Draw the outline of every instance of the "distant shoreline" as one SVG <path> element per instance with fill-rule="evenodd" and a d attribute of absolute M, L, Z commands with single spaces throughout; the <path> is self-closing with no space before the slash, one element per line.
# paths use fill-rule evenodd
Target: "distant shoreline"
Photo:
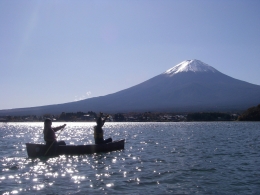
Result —
<path fill-rule="evenodd" d="M 200 122 L 207 121 L 236 121 L 240 115 L 236 113 L 235 114 L 229 113 L 206 112 L 196 113 L 183 114 L 169 113 L 161 113 L 145 112 L 143 113 L 125 113 L 109 114 L 108 113 L 109 117 L 106 122 L 189 122 L 202 121 Z M 10 116 L 0 117 L 0 122 L 44 122 L 45 118 L 49 118 L 56 122 L 95 122 L 98 115 L 94 112 L 91 111 L 86 113 L 82 112 L 72 113 L 67 113 L 63 112 L 59 115 L 55 115 L 47 114 L 40 116 L 33 115 L 23 116 Z"/>

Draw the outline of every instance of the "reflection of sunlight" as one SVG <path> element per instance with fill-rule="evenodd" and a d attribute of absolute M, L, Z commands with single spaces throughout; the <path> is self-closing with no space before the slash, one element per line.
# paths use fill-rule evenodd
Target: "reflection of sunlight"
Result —
<path fill-rule="evenodd" d="M 11 190 L 16 190 L 20 193 L 32 192 L 32 194 L 37 193 L 36 191 L 46 190 L 51 188 L 54 189 L 60 182 L 65 180 L 70 187 L 76 186 L 80 187 L 85 186 L 96 188 L 98 184 L 102 190 L 115 186 L 114 181 L 109 180 L 118 172 L 118 169 L 114 169 L 123 161 L 135 158 L 137 162 L 140 159 L 131 154 L 130 158 L 120 152 L 111 152 L 103 154 L 83 155 L 76 156 L 68 155 L 62 155 L 57 157 L 47 158 L 27 158 L 25 143 L 29 142 L 34 143 L 44 143 L 43 136 L 43 122 L 34 123 L 14 123 L 8 127 L 2 137 L 6 137 L 6 140 L 18 139 L 22 141 L 11 142 L 10 146 L 14 155 L 19 156 L 17 157 L 3 158 L 2 163 L 3 166 L 1 170 L 3 174 L 0 177 L 0 183 L 8 181 L 19 185 L 24 186 L 21 190 L 14 188 Z M 93 126 L 97 123 L 93 122 L 82 122 L 78 123 L 69 122 L 64 130 L 59 136 L 58 140 L 63 140 L 68 144 L 73 144 L 77 145 L 93 143 Z M 107 123 L 108 125 L 104 127 L 106 137 L 122 136 L 123 132 L 117 133 L 122 130 L 113 123 Z M 128 172 L 122 169 L 120 174 L 121 178 L 126 177 Z M 53 122 L 53 128 L 64 124 L 64 122 Z M 9 128 L 10 128 L 15 131 L 11 135 Z M 10 195 L 12 191 L 5 190 Z M 18 152 L 22 158 L 15 153 Z M 121 174 L 125 171 L 125 174 Z"/>
<path fill-rule="evenodd" d="M 65 169 L 67 173 L 73 173 L 75 172 L 71 169 Z"/>
<path fill-rule="evenodd" d="M 112 183 L 110 183 L 105 185 L 108 187 L 111 187 L 115 185 Z"/>
<path fill-rule="evenodd" d="M 37 190 L 42 190 L 40 189 L 44 188 L 44 185 L 42 184 L 38 185 L 32 187 Z"/>
<path fill-rule="evenodd" d="M 74 176 L 73 175 L 72 180 L 74 180 L 74 183 L 79 183 L 77 184 L 81 183 L 81 181 L 85 179 L 85 176 Z"/>
<path fill-rule="evenodd" d="M 52 175 L 52 173 L 48 172 L 44 175 L 47 177 L 53 176 Z"/>
<path fill-rule="evenodd" d="M 116 163 L 117 159 L 112 159 L 112 163 Z"/>

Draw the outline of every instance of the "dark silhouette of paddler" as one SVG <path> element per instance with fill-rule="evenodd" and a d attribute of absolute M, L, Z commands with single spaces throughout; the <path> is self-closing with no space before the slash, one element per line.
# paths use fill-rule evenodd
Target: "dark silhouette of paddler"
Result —
<path fill-rule="evenodd" d="M 57 127 L 52 127 L 52 120 L 48 118 L 44 120 L 44 129 L 43 131 L 44 135 L 44 139 L 46 143 L 46 151 L 45 156 L 48 152 L 48 155 L 52 155 L 50 154 L 55 153 L 56 150 L 59 145 L 65 145 L 67 144 L 63 141 L 57 141 L 56 138 L 55 132 L 56 132 L 62 129 L 67 125 L 65 123 L 64 125 Z"/>
<path fill-rule="evenodd" d="M 112 142 L 112 138 L 107 138 L 109 139 L 104 140 L 104 132 L 102 128 L 105 122 L 109 116 L 110 115 L 108 115 L 104 117 L 103 113 L 101 112 L 100 111 L 100 116 L 98 117 L 96 121 L 97 125 L 94 128 L 94 134 L 95 144 L 103 144 L 107 143 Z"/>

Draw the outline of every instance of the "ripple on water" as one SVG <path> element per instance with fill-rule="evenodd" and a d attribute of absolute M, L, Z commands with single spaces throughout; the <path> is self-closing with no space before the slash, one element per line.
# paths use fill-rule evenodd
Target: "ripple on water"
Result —
<path fill-rule="evenodd" d="M 74 156 L 62 156 L 51 158 L 32 159 L 27 157 L 25 146 L 26 142 L 43 143 L 42 133 L 43 123 L 20 123 L 0 124 L 0 142 L 1 146 L 0 157 L 0 177 L 1 193 L 6 194 L 33 194 L 37 193 L 46 194 L 80 194 L 84 193 L 95 194 L 105 193 L 112 194 L 128 193 L 133 194 L 142 194 L 146 193 L 161 194 L 260 194 L 260 184 L 258 180 L 260 173 L 259 165 L 260 134 L 259 123 L 243 123 L 220 122 L 216 123 L 107 123 L 104 127 L 106 137 L 113 137 L 113 139 L 126 139 L 125 150 L 99 154 Z M 81 144 L 93 144 L 93 129 L 94 123 L 68 123 L 66 129 L 61 133 L 60 138 L 68 143 Z M 62 123 L 53 123 L 53 125 L 59 125 Z"/>

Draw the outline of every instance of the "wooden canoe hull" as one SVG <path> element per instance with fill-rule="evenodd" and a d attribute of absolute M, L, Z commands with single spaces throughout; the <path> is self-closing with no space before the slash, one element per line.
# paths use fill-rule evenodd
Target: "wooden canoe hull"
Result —
<path fill-rule="evenodd" d="M 45 144 L 40 144 L 26 143 L 26 147 L 28 156 L 33 158 L 38 157 L 49 156 L 68 155 L 75 155 L 90 154 L 103 152 L 107 152 L 119 150 L 125 149 L 124 148 L 125 139 L 121 140 L 120 140 L 105 144 L 93 145 L 75 145 L 57 146 L 55 149 L 54 147 L 50 149 L 46 155 L 45 154 L 48 149 Z"/>

